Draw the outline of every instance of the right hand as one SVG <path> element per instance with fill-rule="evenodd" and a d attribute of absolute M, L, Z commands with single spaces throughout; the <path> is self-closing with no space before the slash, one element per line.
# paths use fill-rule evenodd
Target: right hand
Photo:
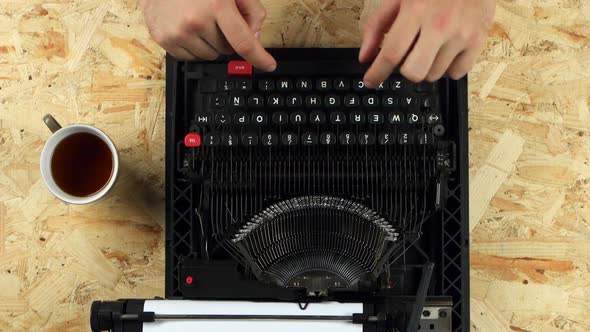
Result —
<path fill-rule="evenodd" d="M 266 12 L 259 0 L 140 0 L 150 33 L 156 42 L 177 59 L 188 60 L 214 60 L 221 54 L 231 54 L 236 52 L 255 67 L 262 70 L 273 71 L 276 67 L 276 61 L 263 47 L 258 38 Z"/>

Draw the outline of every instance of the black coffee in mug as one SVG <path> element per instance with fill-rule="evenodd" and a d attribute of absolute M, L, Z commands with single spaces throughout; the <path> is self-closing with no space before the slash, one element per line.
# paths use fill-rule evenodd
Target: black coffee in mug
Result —
<path fill-rule="evenodd" d="M 51 161 L 51 171 L 53 179 L 59 188 L 69 195 L 80 197 L 87 197 L 95 194 L 105 187 L 109 182 L 114 170 L 113 163 L 113 154 L 105 141 L 92 133 L 84 132 L 72 134 L 64 138 L 55 148 Z"/>
<path fill-rule="evenodd" d="M 106 196 L 115 184 L 118 176 L 119 164 L 119 159 L 116 147 L 111 139 L 104 132 L 97 128 L 86 124 L 73 124 L 63 127 L 48 113 L 43 117 L 43 121 L 52 132 L 41 152 L 40 161 L 40 168 L 41 176 L 49 191 L 59 199 L 68 204 L 79 205 L 93 203 Z"/>

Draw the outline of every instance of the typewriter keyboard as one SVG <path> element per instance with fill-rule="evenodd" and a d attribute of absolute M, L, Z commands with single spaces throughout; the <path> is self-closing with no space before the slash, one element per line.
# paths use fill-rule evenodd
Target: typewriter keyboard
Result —
<path fill-rule="evenodd" d="M 227 74 L 204 76 L 198 80 L 193 93 L 191 127 L 184 140 L 185 147 L 239 148 L 257 146 L 349 146 L 432 145 L 446 133 L 439 105 L 438 82 L 413 83 L 395 74 L 375 89 L 366 88 L 362 80 L 362 71 L 358 70 L 352 75 L 322 75 L 321 69 L 316 73 L 297 74 L 295 70 L 272 73 L 252 72 L 251 65 L 242 61 L 233 61 L 228 64 Z M 337 71 L 333 67 L 329 74 Z"/>

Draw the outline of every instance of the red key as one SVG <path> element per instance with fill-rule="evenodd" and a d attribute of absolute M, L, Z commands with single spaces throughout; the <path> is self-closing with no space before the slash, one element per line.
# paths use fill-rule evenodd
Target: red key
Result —
<path fill-rule="evenodd" d="M 185 280 L 186 284 L 191 285 L 193 282 L 193 277 L 191 276 L 187 276 Z"/>
<path fill-rule="evenodd" d="M 197 147 L 201 146 L 201 136 L 197 133 L 190 133 L 186 135 L 184 139 L 184 143 L 186 147 Z"/>
<path fill-rule="evenodd" d="M 252 66 L 249 62 L 245 61 L 231 61 L 229 62 L 228 63 L 228 75 L 235 76 L 251 76 L 252 74 Z"/>

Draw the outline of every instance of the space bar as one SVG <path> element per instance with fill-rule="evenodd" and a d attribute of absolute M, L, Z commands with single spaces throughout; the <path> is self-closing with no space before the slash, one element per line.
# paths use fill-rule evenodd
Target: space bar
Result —
<path fill-rule="evenodd" d="M 323 75 L 330 76 L 363 76 L 368 66 L 354 61 L 328 61 L 306 62 L 279 62 L 277 68 L 274 72 L 268 73 L 257 69 L 253 70 L 255 75 L 261 75 L 261 74 L 277 76 L 283 75 L 306 76 L 308 75 L 313 76 Z"/>

